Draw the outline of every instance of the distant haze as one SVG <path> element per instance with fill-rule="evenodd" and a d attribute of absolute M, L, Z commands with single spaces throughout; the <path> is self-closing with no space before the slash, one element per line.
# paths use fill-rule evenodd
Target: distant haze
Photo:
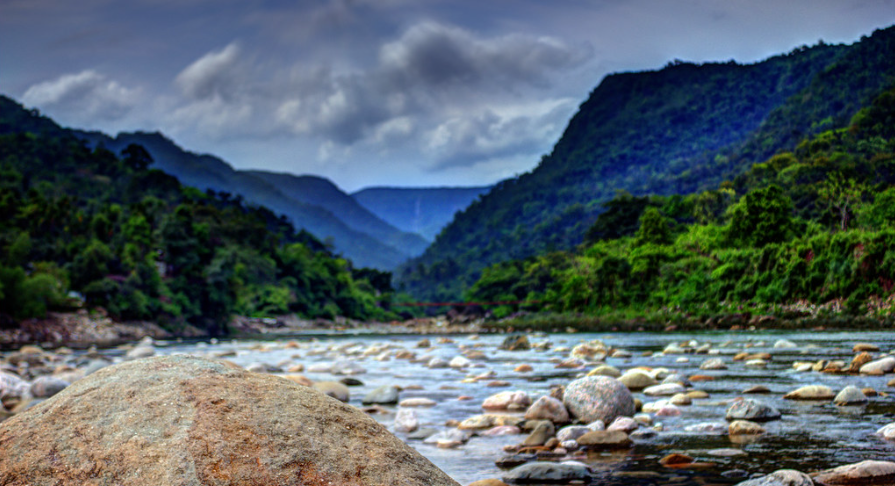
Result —
<path fill-rule="evenodd" d="M 66 125 L 114 133 L 133 130 L 162 131 L 181 146 L 222 157 L 237 168 L 325 176 L 349 193 L 370 186 L 483 186 L 532 169 L 560 137 L 570 117 L 607 72 L 660 68 L 670 60 L 751 62 L 807 44 L 851 42 L 895 21 L 895 0 L 696 0 L 494 1 L 322 0 L 311 2 L 215 0 L 84 0 L 4 0 L 0 6 L 0 90 Z"/>

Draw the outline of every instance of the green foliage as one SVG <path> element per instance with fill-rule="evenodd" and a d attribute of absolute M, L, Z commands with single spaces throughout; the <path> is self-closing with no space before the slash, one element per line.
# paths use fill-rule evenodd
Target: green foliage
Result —
<path fill-rule="evenodd" d="M 644 212 L 640 218 L 639 225 L 635 238 L 635 246 L 642 246 L 650 244 L 659 245 L 666 245 L 671 243 L 672 237 L 670 228 L 668 222 L 658 209 L 649 206 Z"/>
<path fill-rule="evenodd" d="M 757 189 L 748 193 L 727 211 L 730 222 L 728 229 L 728 239 L 736 244 L 751 246 L 763 246 L 773 243 L 784 242 L 792 229 L 792 202 L 779 186 L 773 185 L 763 189 Z"/>
<path fill-rule="evenodd" d="M 232 314 L 264 316 L 295 312 L 308 317 L 390 318 L 395 315 L 386 310 L 391 300 L 390 274 L 368 269 L 355 269 L 350 262 L 332 254 L 325 245 L 305 231 L 298 232 L 285 220 L 266 208 L 247 205 L 238 197 L 208 193 L 184 186 L 166 174 L 148 168 L 153 158 L 139 145 L 127 145 L 121 159 L 101 146 L 91 150 L 65 130 L 0 96 L 0 238 L 0 322 L 44 315 L 49 310 L 64 310 L 79 302 L 68 300 L 68 291 L 79 292 L 88 307 L 102 306 L 119 319 L 155 320 L 174 328 L 188 323 L 214 333 L 223 333 Z M 17 127 L 41 127 L 38 133 L 17 132 Z"/>

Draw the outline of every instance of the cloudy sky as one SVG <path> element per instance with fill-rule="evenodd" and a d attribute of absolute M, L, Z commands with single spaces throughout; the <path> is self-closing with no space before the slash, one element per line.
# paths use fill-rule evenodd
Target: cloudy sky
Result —
<path fill-rule="evenodd" d="M 64 125 L 107 131 L 160 130 L 189 150 L 217 154 L 236 167 L 324 175 L 348 191 L 374 185 L 415 186 L 488 184 L 530 170 L 555 142 L 580 103 L 608 72 L 662 68 L 669 60 L 753 62 L 805 44 L 850 42 L 895 22 L 895 0 L 298 0 L 0 0 L 0 92 L 51 116 Z"/>

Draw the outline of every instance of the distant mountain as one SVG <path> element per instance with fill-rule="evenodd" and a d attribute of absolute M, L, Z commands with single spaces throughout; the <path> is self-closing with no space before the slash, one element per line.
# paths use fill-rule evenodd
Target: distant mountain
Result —
<path fill-rule="evenodd" d="M 456 213 L 470 205 L 476 198 L 488 192 L 492 186 L 474 187 L 393 188 L 389 187 L 371 187 L 352 193 L 351 196 L 364 207 L 395 227 L 405 231 L 419 234 L 432 242 L 438 234 L 453 218 Z"/>
<path fill-rule="evenodd" d="M 102 144 L 108 149 L 117 153 L 132 143 L 142 145 L 150 154 L 154 161 L 153 167 L 175 176 L 185 185 L 227 193 L 251 203 L 266 206 L 276 212 L 284 215 L 298 228 L 304 229 L 322 240 L 331 238 L 335 250 L 351 260 L 356 266 L 390 270 L 414 255 L 381 241 L 367 233 L 351 227 L 327 209 L 292 198 L 280 191 L 277 186 L 251 173 L 236 170 L 224 161 L 211 155 L 188 152 L 160 133 L 122 133 L 114 137 L 98 132 L 75 132 L 92 145 Z M 416 251 L 420 248 L 418 244 L 412 248 Z"/>
<path fill-rule="evenodd" d="M 363 232 L 411 256 L 422 254 L 429 242 L 417 233 L 400 229 L 379 217 L 376 213 L 369 210 L 326 178 L 308 175 L 298 176 L 290 174 L 251 170 L 244 173 L 254 176 L 267 182 L 291 199 L 324 208 L 332 213 L 354 230 Z"/>
<path fill-rule="evenodd" d="M 889 27 L 850 45 L 807 45 L 757 63 L 744 65 L 733 62 L 698 64 L 674 61 L 661 70 L 611 74 L 601 81 L 571 120 L 559 141 L 532 171 L 504 181 L 455 217 L 422 256 L 407 263 L 396 274 L 398 286 L 423 300 L 455 299 L 480 276 L 483 268 L 491 264 L 571 248 L 581 243 L 588 229 L 605 209 L 604 204 L 622 190 L 637 195 L 690 194 L 732 179 L 780 150 L 792 150 L 802 139 L 824 131 L 847 126 L 854 114 L 895 83 L 895 27 Z"/>

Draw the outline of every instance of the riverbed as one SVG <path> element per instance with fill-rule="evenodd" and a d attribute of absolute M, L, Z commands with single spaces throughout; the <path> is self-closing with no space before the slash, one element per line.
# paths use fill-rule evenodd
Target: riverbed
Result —
<path fill-rule="evenodd" d="M 895 334 L 880 332 L 826 332 L 784 333 L 743 331 L 699 334 L 656 333 L 542 334 L 529 336 L 530 343 L 543 349 L 509 351 L 498 349 L 506 335 L 421 336 L 417 335 L 328 335 L 280 337 L 275 339 L 210 342 L 156 342 L 156 354 L 188 353 L 207 356 L 222 356 L 242 366 L 260 363 L 284 369 L 301 365 L 301 374 L 314 381 L 337 381 L 346 377 L 326 370 L 328 365 L 352 361 L 359 385 L 350 387 L 350 404 L 362 407 L 361 399 L 380 385 L 399 385 L 401 400 L 417 397 L 435 400 L 435 406 L 414 408 L 421 426 L 447 431 L 449 421 L 460 421 L 483 412 L 481 405 L 486 398 L 501 391 L 522 390 L 536 398 L 587 373 L 596 363 L 573 369 L 556 367 L 578 343 L 599 340 L 612 348 L 627 351 L 630 357 L 605 358 L 605 362 L 623 371 L 634 367 L 665 368 L 686 377 L 704 375 L 711 381 L 692 381 L 688 390 L 704 390 L 709 396 L 680 407 L 680 417 L 653 417 L 654 437 L 637 439 L 632 449 L 575 456 L 593 467 L 604 484 L 733 484 L 751 476 L 786 468 L 809 472 L 870 459 L 895 460 L 895 445 L 873 434 L 877 429 L 895 421 L 895 389 L 886 386 L 893 375 L 875 376 L 794 371 L 793 363 L 836 359 L 851 362 L 855 343 L 873 343 L 881 349 L 874 358 L 895 350 Z M 507 471 L 496 466 L 495 461 L 508 454 L 502 448 L 522 442 L 527 435 L 475 436 L 459 447 L 444 449 L 395 433 L 462 485 L 480 479 L 499 478 Z M 744 441 L 727 435 L 725 413 L 731 401 L 743 395 L 756 398 L 782 411 L 782 418 L 762 424 L 767 433 Z M 804 402 L 783 399 L 783 395 L 803 385 L 827 385 L 836 393 L 848 384 L 881 392 L 862 406 L 838 407 L 829 400 Z M 658 460 L 671 453 L 683 453 L 708 466 L 693 470 L 667 469 Z M 765 368 L 748 367 L 732 357 L 742 352 L 771 354 Z M 468 368 L 429 368 L 431 358 L 451 359 L 472 353 Z M 374 418 L 392 431 L 397 405 L 368 410 Z M 722 358 L 728 370 L 700 370 L 699 365 L 709 358 Z M 744 395 L 743 391 L 755 385 L 766 385 L 770 394 Z M 685 344 L 685 353 L 662 354 L 669 344 Z M 634 391 L 633 395 L 645 403 L 658 399 Z M 791 341 L 796 347 L 774 348 L 779 340 Z M 716 456 L 728 448 L 743 452 L 733 456 Z M 523 363 L 532 366 L 529 372 L 513 371 Z M 401 349 L 414 354 L 401 359 L 394 357 Z M 431 347 L 417 347 L 425 339 Z"/>

